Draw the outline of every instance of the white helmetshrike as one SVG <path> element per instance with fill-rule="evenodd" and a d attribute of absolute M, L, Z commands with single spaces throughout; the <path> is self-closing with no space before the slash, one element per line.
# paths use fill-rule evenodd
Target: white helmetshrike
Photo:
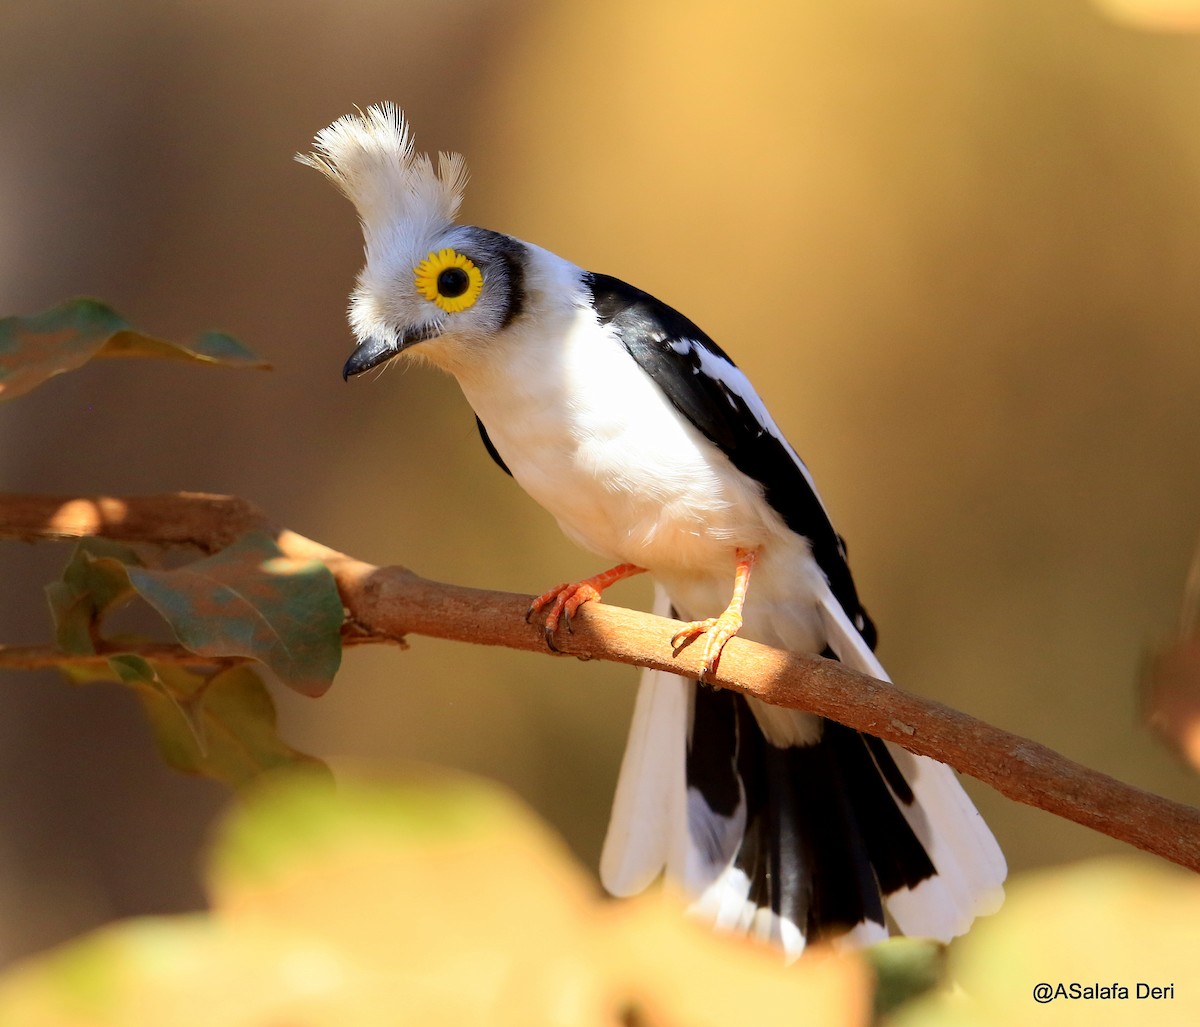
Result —
<path fill-rule="evenodd" d="M 808 472 L 741 371 L 694 323 L 657 299 L 617 279 L 584 270 L 537 246 L 482 228 L 455 224 L 467 175 L 460 156 L 417 154 L 401 111 L 387 103 L 339 120 L 316 136 L 313 153 L 298 158 L 328 176 L 358 209 L 367 256 L 350 303 L 350 321 L 359 343 L 343 369 L 348 378 L 410 351 L 455 376 L 475 413 L 484 443 L 494 460 L 554 516 L 569 538 L 614 563 L 610 571 L 549 590 L 530 609 L 544 612 L 549 644 L 563 621 L 617 579 L 645 571 L 656 581 L 656 611 L 695 620 L 675 641 L 704 644 L 706 667 L 716 667 L 723 644 L 736 633 L 776 647 L 825 655 L 887 681 L 874 652 L 875 629 L 860 603 L 839 538 Z M 817 936 L 865 943 L 888 935 L 885 907 L 900 932 L 948 940 L 1000 905 L 1006 865 L 999 847 L 949 767 L 834 723 L 662 672 L 643 674 L 601 862 L 601 880 L 614 895 L 636 894 L 664 872 L 691 895 L 694 910 L 720 927 L 771 939 L 793 956 Z"/>

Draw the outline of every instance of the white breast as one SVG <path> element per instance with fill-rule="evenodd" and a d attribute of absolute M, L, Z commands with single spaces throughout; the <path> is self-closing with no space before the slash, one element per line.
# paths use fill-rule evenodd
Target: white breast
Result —
<path fill-rule="evenodd" d="M 727 567 L 732 547 L 760 545 L 766 530 L 758 515 L 761 504 L 758 486 L 743 476 L 677 412 L 667 398 L 589 308 L 575 308 L 549 333 L 545 324 L 518 332 L 498 343 L 505 353 L 490 353 L 486 368 L 459 381 L 516 481 L 556 518 L 566 534 L 585 547 L 618 562 L 633 562 L 651 569 Z"/>

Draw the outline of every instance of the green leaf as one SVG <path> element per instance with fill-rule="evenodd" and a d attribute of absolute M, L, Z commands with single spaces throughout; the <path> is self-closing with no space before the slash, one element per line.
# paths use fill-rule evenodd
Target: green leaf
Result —
<path fill-rule="evenodd" d="M 264 533 L 250 533 L 216 554 L 172 570 L 147 569 L 132 549 L 103 539 L 81 540 L 60 581 L 46 587 L 59 645 L 66 653 L 95 654 L 101 618 L 137 593 L 164 617 L 181 644 L 198 655 L 214 657 L 239 656 L 259 660 L 291 688 L 310 696 L 320 696 L 328 688 L 340 664 L 343 609 L 331 572 L 320 562 L 286 558 L 270 536 Z"/>
<path fill-rule="evenodd" d="M 133 329 L 126 320 L 105 304 L 95 299 L 79 298 L 67 301 L 42 313 L 26 317 L 15 316 L 0 320 L 0 400 L 13 398 L 32 390 L 52 376 L 78 368 L 95 357 L 155 357 L 235 367 L 270 368 L 268 364 L 230 335 L 208 331 L 188 346 L 146 335 Z"/>
<path fill-rule="evenodd" d="M 944 972 L 945 958 L 945 947 L 937 942 L 921 938 L 894 937 L 864 949 L 864 955 L 875 972 L 877 983 L 875 995 L 875 1013 L 877 1017 L 893 1011 L 905 1002 L 926 992 L 938 985 Z"/>
<path fill-rule="evenodd" d="M 94 653 L 99 623 L 104 614 L 131 598 L 134 593 L 127 574 L 127 566 L 141 564 L 138 555 L 126 546 L 102 539 L 88 538 L 78 543 L 60 581 L 48 585 L 45 590 L 55 625 L 57 645 L 66 652 L 83 654 Z"/>
<path fill-rule="evenodd" d="M 145 711 L 161 755 L 170 766 L 182 772 L 208 777 L 238 789 L 265 773 L 282 769 L 312 770 L 328 780 L 329 770 L 323 762 L 288 746 L 278 735 L 275 705 L 267 688 L 252 666 L 237 666 L 206 676 L 172 664 L 149 661 L 134 653 L 110 655 L 105 663 L 67 664 L 60 668 L 73 684 L 104 682 L 129 686 Z"/>
<path fill-rule="evenodd" d="M 204 656 L 244 656 L 261 661 L 292 689 L 311 697 L 324 694 L 340 664 L 343 609 L 331 572 L 319 561 L 303 561 L 285 557 L 268 534 L 252 532 L 211 557 L 169 571 L 127 567 L 129 578 L 136 591 L 167 620 L 180 642 L 191 651 Z"/>
<path fill-rule="evenodd" d="M 389 782 L 339 778 L 337 790 L 310 787 L 302 778 L 270 781 L 250 792 L 222 825 L 211 857 L 210 892 L 227 897 L 254 891 L 318 866 L 343 849 L 385 848 L 406 853 L 436 844 L 462 844 L 480 836 L 524 827 L 524 811 L 498 786 L 470 776 L 431 768 L 418 768 L 408 780 Z"/>
<path fill-rule="evenodd" d="M 264 683 L 250 666 L 237 666 L 220 672 L 209 678 L 176 666 L 161 664 L 151 667 L 152 680 L 148 681 L 127 663 L 115 671 L 133 685 L 150 722 L 159 750 L 168 764 L 181 771 L 205 776 L 239 788 L 266 772 L 297 767 L 329 774 L 323 763 L 288 746 L 278 735 L 275 705 Z"/>
<path fill-rule="evenodd" d="M 108 667 L 124 685 L 140 686 L 157 692 L 170 701 L 178 713 L 181 723 L 185 724 L 191 733 L 197 751 L 202 758 L 208 755 L 202 712 L 202 703 L 192 700 L 192 694 L 202 698 L 203 690 L 197 688 L 194 693 L 180 697 L 180 689 L 169 686 L 163 679 L 154 665 L 139 654 L 128 653 L 114 655 L 107 658 Z"/>

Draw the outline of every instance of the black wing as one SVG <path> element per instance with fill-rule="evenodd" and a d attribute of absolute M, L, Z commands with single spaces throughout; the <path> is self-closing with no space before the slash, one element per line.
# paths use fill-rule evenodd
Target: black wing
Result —
<path fill-rule="evenodd" d="M 646 293 L 608 275 L 588 274 L 585 280 L 601 323 L 610 326 L 636 362 L 656 383 L 685 418 L 728 456 L 735 467 L 762 485 L 765 499 L 792 530 L 809 539 L 814 557 L 827 578 L 834 596 L 872 649 L 876 641 L 875 627 L 861 606 L 846 559 L 845 548 L 803 470 L 783 440 L 762 422 L 749 400 L 762 404 L 751 391 L 749 398 L 703 366 L 736 368 L 727 355 L 701 330 L 682 314 Z"/>

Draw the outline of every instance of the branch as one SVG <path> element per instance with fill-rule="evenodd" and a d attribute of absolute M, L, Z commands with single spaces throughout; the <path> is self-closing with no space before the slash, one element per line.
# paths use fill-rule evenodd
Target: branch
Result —
<path fill-rule="evenodd" d="M 817 656 L 776 650 L 735 636 L 724 649 L 718 673 L 709 681 L 777 705 L 814 713 L 936 759 L 986 783 L 1010 799 L 1040 808 L 1200 872 L 1200 810 L 1140 790 L 1076 763 L 1039 744 Z M 321 560 L 331 569 L 357 634 L 378 641 L 401 641 L 407 633 L 547 653 L 541 627 L 524 623 L 529 596 L 485 591 L 426 580 L 402 567 L 381 568 L 354 559 L 275 525 L 251 504 L 237 498 L 192 494 L 117 499 L 105 497 L 0 496 L 0 538 L 68 538 L 94 534 L 119 541 L 194 546 L 211 553 L 249 529 L 269 530 L 288 556 Z M 702 660 L 693 646 L 673 658 L 670 642 L 680 623 L 604 604 L 588 603 L 574 620 L 574 632 L 559 639 L 564 654 L 583 659 L 604 659 L 698 676 Z"/>
<path fill-rule="evenodd" d="M 134 654 L 150 661 L 174 663 L 186 666 L 228 666 L 251 662 L 247 657 L 204 657 L 191 652 L 178 645 L 150 643 L 137 645 L 99 648 L 96 653 L 69 653 L 50 645 L 0 645 L 0 669 L 41 669 L 73 665 L 104 665 L 109 656 Z"/>
<path fill-rule="evenodd" d="M 94 653 L 67 652 L 53 645 L 0 645 L 0 669 L 13 669 L 26 670 L 55 668 L 67 665 L 104 665 L 111 656 L 124 655 L 137 655 L 148 661 L 195 667 L 213 667 L 222 668 L 257 662 L 251 657 L 233 655 L 221 656 L 207 656 L 195 653 L 178 644 L 149 642 L 136 644 L 100 644 Z M 403 641 L 382 638 L 366 633 L 356 625 L 348 625 L 342 631 L 342 643 L 345 647 L 391 641 L 405 648 Z M 0 537 L 4 528 L 0 527 Z"/>

